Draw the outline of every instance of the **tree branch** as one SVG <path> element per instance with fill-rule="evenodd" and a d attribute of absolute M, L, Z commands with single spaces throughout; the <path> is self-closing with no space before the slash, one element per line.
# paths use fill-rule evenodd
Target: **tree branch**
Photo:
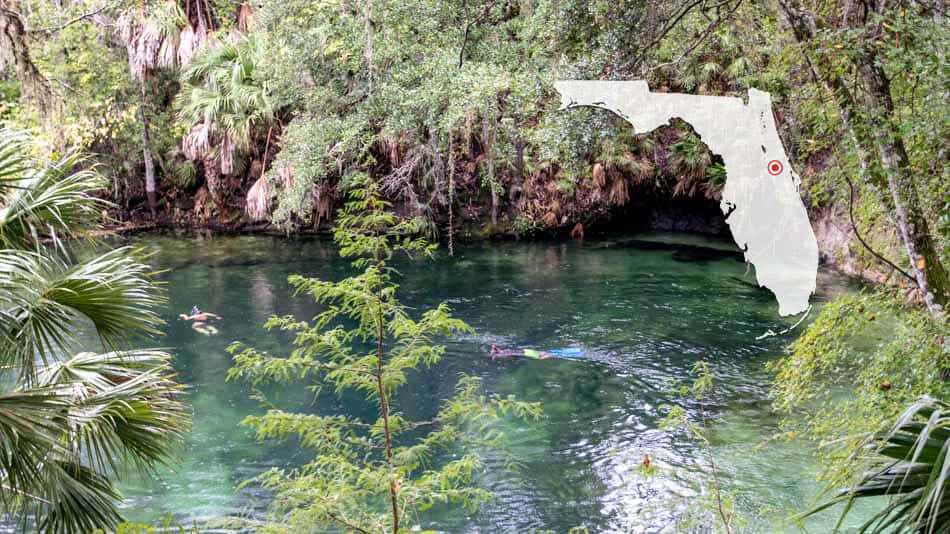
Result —
<path fill-rule="evenodd" d="M 658 36 L 649 43 L 643 46 L 641 53 L 622 67 L 625 69 L 631 69 L 637 66 L 645 57 L 647 52 L 662 41 L 672 29 L 676 27 L 683 18 L 693 9 L 706 1 L 704 0 L 696 0 L 691 3 L 683 7 L 679 14 L 673 16 L 673 20 L 662 30 Z"/>
<path fill-rule="evenodd" d="M 888 265 L 905 277 L 912 281 L 915 285 L 919 287 L 917 280 L 907 272 L 878 253 L 864 240 L 859 231 L 855 222 L 854 215 L 854 188 L 853 183 L 846 175 L 844 178 L 848 185 L 849 189 L 849 217 L 851 226 L 855 236 L 864 248 L 876 258 L 880 261 Z"/>
<path fill-rule="evenodd" d="M 365 534 L 374 534 L 370 531 L 362 528 L 352 523 L 345 518 L 338 515 L 332 512 L 327 512 L 327 516 L 332 520 L 342 525 L 347 528 L 360 533 Z"/>
<path fill-rule="evenodd" d="M 106 5 L 94 10 L 78 16 L 62 24 L 57 26 L 33 30 L 28 31 L 32 34 L 37 33 L 49 35 L 60 31 L 74 24 L 93 17 L 101 13 L 106 10 L 116 6 L 118 4 L 108 4 Z"/>
<path fill-rule="evenodd" d="M 473 20 L 469 21 L 467 20 L 465 25 L 462 42 L 460 47 L 458 63 L 458 69 L 463 66 L 464 53 L 466 48 L 471 26 L 479 24 L 483 20 L 488 17 L 492 8 L 493 8 L 497 0 L 493 0 L 485 5 L 481 13 L 478 14 Z M 463 0 L 463 8 L 465 11 L 465 15 L 467 19 L 467 2 Z"/>
<path fill-rule="evenodd" d="M 684 59 L 690 54 L 714 31 L 724 22 L 730 19 L 741 5 L 744 0 L 737 0 L 734 6 L 723 16 L 719 16 L 710 23 L 703 32 L 693 43 L 688 46 L 678 58 L 672 61 L 656 65 L 650 69 L 652 71 L 663 67 L 675 65 Z M 716 5 L 716 9 L 729 4 L 728 0 Z"/>

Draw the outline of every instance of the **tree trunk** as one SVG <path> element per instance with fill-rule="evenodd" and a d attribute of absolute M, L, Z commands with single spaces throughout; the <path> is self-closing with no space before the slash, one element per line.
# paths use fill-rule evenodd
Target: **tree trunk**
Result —
<path fill-rule="evenodd" d="M 877 117 L 870 129 L 874 136 L 893 201 L 898 233 L 905 246 L 915 279 L 927 308 L 936 316 L 942 316 L 950 294 L 950 280 L 947 272 L 940 260 L 921 207 L 912 169 L 903 139 L 890 120 L 894 113 L 894 107 L 890 91 L 890 81 L 872 53 L 859 60 L 859 70 L 869 90 L 868 96 L 875 109 L 883 111 L 885 115 Z"/>
<path fill-rule="evenodd" d="M 524 153 L 525 143 L 522 139 L 517 138 L 514 142 L 515 157 L 513 167 L 512 181 L 508 194 L 509 210 L 514 209 L 518 204 L 519 198 L 523 190 L 525 167 Z"/>
<path fill-rule="evenodd" d="M 28 43 L 28 34 L 26 30 L 24 21 L 20 18 L 20 6 L 18 0 L 0 0 L 0 71 L 8 63 L 12 63 L 18 80 L 21 85 L 23 99 L 34 104 L 44 117 L 53 108 L 53 94 L 48 82 L 32 60 Z"/>
<path fill-rule="evenodd" d="M 12 65 L 16 77 L 20 84 L 20 101 L 34 106 L 38 112 L 44 129 L 53 132 L 56 146 L 61 150 L 66 150 L 65 135 L 61 119 L 62 105 L 61 98 L 52 89 L 47 79 L 39 69 L 32 59 L 29 47 L 29 34 L 25 21 L 21 16 L 19 0 L 0 0 L 0 72 L 4 71 L 8 65 Z"/>
<path fill-rule="evenodd" d="M 873 183 L 888 188 L 894 212 L 898 236 L 908 255 L 911 271 L 927 308 L 934 317 L 943 318 L 950 293 L 950 278 L 939 257 L 923 213 L 903 138 L 893 122 L 894 107 L 890 91 L 890 82 L 873 49 L 869 48 L 855 62 L 866 96 L 866 102 L 858 103 L 839 70 L 832 67 L 826 58 L 820 59 L 813 68 L 825 84 L 835 94 L 840 113 L 864 156 L 877 159 L 875 163 L 866 166 Z M 817 34 L 816 18 L 797 0 L 778 0 L 797 40 L 806 50 Z"/>
<path fill-rule="evenodd" d="M 152 219 L 155 219 L 157 202 L 156 193 L 156 183 L 154 162 L 150 148 L 150 124 L 148 115 L 146 111 L 146 98 L 145 79 L 140 85 L 141 104 L 140 105 L 140 113 L 142 125 L 141 136 L 144 165 L 145 165 L 145 187 L 148 205 L 150 213 Z"/>
<path fill-rule="evenodd" d="M 383 374 L 384 344 L 386 333 L 386 326 L 383 296 L 383 289 L 381 282 L 376 291 L 377 323 L 377 344 L 376 355 L 377 359 L 375 371 L 377 394 L 379 398 L 381 415 L 383 422 L 385 455 L 391 474 L 394 466 L 393 457 L 393 443 L 390 425 L 390 408 L 386 389 L 383 382 Z M 392 518 L 392 534 L 398 534 L 400 527 L 400 517 L 398 501 L 399 490 L 397 482 L 394 478 L 389 484 L 390 499 Z M 385 268 L 380 251 L 376 250 L 376 261 L 378 272 L 384 272 Z"/>

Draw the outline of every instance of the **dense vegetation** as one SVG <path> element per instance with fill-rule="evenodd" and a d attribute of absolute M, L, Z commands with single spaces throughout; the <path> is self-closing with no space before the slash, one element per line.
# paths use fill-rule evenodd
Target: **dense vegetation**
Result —
<path fill-rule="evenodd" d="M 948 38 L 939 14 L 922 6 L 911 10 L 885 5 L 878 14 L 828 5 L 801 11 L 794 2 L 484 2 L 265 2 L 258 7 L 234 2 L 71 2 L 62 9 L 54 3 L 4 0 L 7 25 L 8 56 L 2 116 L 10 123 L 35 127 L 54 150 L 73 145 L 92 151 L 111 179 L 108 193 L 122 208 L 118 216 L 155 216 L 173 224 L 240 225 L 264 219 L 295 229 L 330 221 L 354 175 L 366 172 L 381 182 L 384 194 L 403 210 L 430 218 L 433 232 L 465 226 L 479 232 L 523 232 L 598 222 L 627 203 L 672 196 L 716 197 L 726 175 L 717 160 L 684 122 L 646 136 L 632 137 L 624 123 L 604 112 L 556 113 L 555 78 L 648 79 L 655 90 L 742 96 L 749 86 L 771 91 L 786 145 L 805 179 L 807 199 L 816 215 L 848 204 L 847 177 L 856 186 L 856 216 L 868 242 L 892 256 L 906 254 L 886 219 L 892 214 L 887 160 L 874 145 L 878 124 L 888 123 L 907 155 L 898 169 L 914 174 L 917 210 L 937 237 L 937 253 L 946 249 L 946 154 L 940 147 L 948 129 L 940 101 L 945 70 L 939 58 Z M 867 91 L 875 82 L 860 72 L 860 60 L 868 59 L 891 91 L 886 102 Z"/>
<path fill-rule="evenodd" d="M 107 203 L 89 194 L 100 186 L 102 179 L 93 172 L 72 169 L 80 160 L 72 153 L 51 164 L 29 157 L 29 140 L 0 130 L 0 294 L 0 382 L 4 391 L 0 397 L 0 501 L 5 512 L 28 512 L 19 516 L 33 528 L 50 532 L 82 532 L 117 526 L 120 520 L 117 478 L 129 462 L 147 471 L 174 458 L 177 444 L 188 428 L 188 407 L 179 400 L 180 386 L 174 382 L 168 354 L 154 349 L 127 349 L 130 339 L 156 333 L 161 293 L 148 266 L 132 250 L 121 248 L 92 256 L 76 254 L 62 239 L 74 237 Z M 101 341 L 102 352 L 94 352 L 75 331 L 88 324 Z"/>
<path fill-rule="evenodd" d="M 21 390 L 50 387 L 49 380 L 90 380 L 105 395 L 145 371 L 155 384 L 128 393 L 169 403 L 167 433 L 178 435 L 183 420 L 159 353 L 142 353 L 142 363 L 111 372 L 51 373 L 32 367 L 36 355 L 49 360 L 68 339 L 61 326 L 32 326 L 27 288 L 47 286 L 49 277 L 85 289 L 105 275 L 123 283 L 106 296 L 112 311 L 95 324 L 105 340 L 154 327 L 152 282 L 128 251 L 116 251 L 85 266 L 61 248 L 58 238 L 86 225 L 117 221 L 234 229 L 272 224 L 289 231 L 348 222 L 341 203 L 354 190 L 370 182 L 397 220 L 414 220 L 418 232 L 452 244 L 453 234 L 520 234 L 606 224 L 675 199 L 691 198 L 694 206 L 716 201 L 727 172 L 688 125 L 680 121 L 638 137 L 619 118 L 593 110 L 557 112 L 555 79 L 647 79 L 654 90 L 743 96 L 749 87 L 770 91 L 784 144 L 803 179 L 803 192 L 828 262 L 880 281 L 881 289 L 830 304 L 774 368 L 776 407 L 789 413 L 788 432 L 826 442 L 827 479 L 835 489 L 860 480 L 862 466 L 880 461 L 855 455 L 922 394 L 946 400 L 950 365 L 946 307 L 950 298 L 950 183 L 948 176 L 947 45 L 950 38 L 942 2 L 799 0 L 629 0 L 401 0 L 266 0 L 254 5 L 233 0 L 66 1 L 0 0 L 0 125 L 32 131 L 36 158 L 23 167 L 25 146 L 5 133 L 0 176 L 34 180 L 29 187 L 0 185 L 4 354 Z M 72 491 L 52 462 L 11 464 L 18 441 L 2 442 L 3 503 L 14 509 L 36 494 L 37 517 L 52 527 L 115 523 L 114 492 L 105 474 L 120 444 L 148 465 L 168 454 L 139 435 L 89 439 L 63 416 L 50 416 L 2 424 L 50 425 L 30 454 L 69 456 L 62 442 L 95 449 L 102 462 L 83 476 L 95 478 L 99 520 L 56 506 L 55 491 Z M 59 382 L 49 401 L 71 414 L 84 406 Z M 298 279 L 301 288 L 332 299 L 336 286 Z M 926 502 L 943 503 L 947 466 L 944 446 L 936 495 Z M 94 310 L 72 300 L 58 303 L 52 321 L 68 306 L 96 321 Z M 264 419 L 254 422 L 267 435 L 287 432 Z M 940 523 L 919 517 L 905 522 L 908 529 Z M 298 481 L 273 479 L 274 488 L 290 491 Z M 373 470 L 400 470 L 391 455 Z M 254 353 L 245 353 L 235 372 L 245 374 Z M 108 356 L 79 355 L 100 365 L 112 365 Z M 35 338 L 16 334 L 15 325 L 34 327 Z M 410 321 L 395 304 L 386 304 L 395 319 Z M 945 425 L 925 435 L 947 441 Z M 332 519 L 330 509 L 312 511 L 321 521 Z M 76 149 L 90 153 L 88 161 L 71 156 Z M 93 164 L 106 181 L 89 178 Z M 121 288 L 148 296 L 135 300 Z M 330 362 L 349 355 L 330 352 Z M 412 506 L 392 496 L 394 506 Z"/>

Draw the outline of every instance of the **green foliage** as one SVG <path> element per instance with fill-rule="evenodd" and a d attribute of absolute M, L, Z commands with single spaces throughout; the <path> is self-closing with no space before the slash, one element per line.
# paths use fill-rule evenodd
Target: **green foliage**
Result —
<path fill-rule="evenodd" d="M 18 101 L 20 96 L 19 85 L 18 81 L 4 79 L 0 76 L 0 121 L 4 121 L 16 117 L 18 109 Z"/>
<path fill-rule="evenodd" d="M 199 534 L 200 530 L 195 525 L 191 528 L 187 528 L 181 525 L 173 525 L 173 518 L 170 514 L 160 526 L 140 523 L 121 523 L 115 530 L 115 534 L 151 534 L 166 533 L 189 534 Z M 97 530 L 94 534 L 107 534 L 101 530 Z"/>
<path fill-rule="evenodd" d="M 19 115 L 17 125 L 31 128 L 37 138 L 59 149 L 69 147 L 88 152 L 109 169 L 108 178 L 113 179 L 118 172 L 128 179 L 127 161 L 140 161 L 138 105 L 138 91 L 129 72 L 129 62 L 125 48 L 115 38 L 111 29 L 107 32 L 95 24 L 70 24 L 54 33 L 38 33 L 31 43 L 31 55 L 53 87 L 58 98 L 59 114 L 55 125 L 45 124 L 42 118 L 28 113 Z M 57 27 L 71 18 L 96 9 L 104 8 L 103 15 L 116 18 L 124 2 L 104 6 L 102 2 L 88 0 L 62 5 L 51 2 L 30 2 L 31 25 L 35 28 Z"/>
<path fill-rule="evenodd" d="M 256 73 L 257 67 L 264 59 L 262 44 L 256 34 L 234 34 L 218 44 L 207 48 L 196 56 L 182 74 L 183 87 L 179 96 L 180 116 L 191 130 L 184 140 L 185 154 L 191 159 L 213 158 L 218 161 L 222 174 L 231 174 L 235 169 L 235 158 L 249 149 L 256 129 L 274 119 L 275 109 L 267 85 Z"/>
<path fill-rule="evenodd" d="M 520 216 L 515 219 L 512 224 L 512 229 L 515 234 L 519 236 L 529 236 L 536 231 L 540 229 L 538 222 L 531 218 Z"/>
<path fill-rule="evenodd" d="M 454 396 L 443 404 L 430 421 L 409 421 L 398 410 L 399 390 L 405 386 L 411 371 L 432 366 L 441 359 L 445 348 L 436 340 L 471 329 L 453 316 L 445 303 L 416 315 L 396 299 L 395 271 L 388 264 L 394 254 L 432 255 L 434 246 L 412 236 L 419 232 L 419 220 L 395 218 L 372 185 L 352 191 L 334 234 L 341 253 L 363 272 L 336 282 L 293 276 L 289 278 L 297 293 L 309 295 L 326 308 L 309 323 L 289 316 L 271 318 L 264 326 L 295 333 L 294 350 L 286 357 L 273 356 L 235 343 L 229 349 L 236 361 L 227 378 L 248 380 L 255 384 L 305 382 L 318 396 L 328 386 L 338 395 L 349 391 L 358 393 L 376 410 L 377 420 L 365 420 L 344 414 L 318 415 L 289 412 L 273 407 L 263 415 L 246 417 L 244 424 L 254 429 L 259 439 L 294 439 L 315 456 L 307 465 L 290 471 L 275 469 L 261 475 L 257 480 L 277 493 L 269 531 L 298 531 L 331 526 L 357 532 L 408 531 L 407 521 L 417 519 L 419 513 L 436 504 L 449 503 L 475 508 L 489 496 L 487 492 L 471 485 L 482 464 L 474 449 L 500 446 L 503 438 L 495 424 L 501 417 L 537 418 L 541 407 L 509 398 L 492 398 L 482 395 L 477 377 L 461 376 Z"/>
<path fill-rule="evenodd" d="M 89 193 L 103 183 L 94 172 L 71 170 L 81 158 L 72 155 L 52 164 L 30 158 L 29 138 L 0 128 L 0 280 L 0 383 L 4 384 L 0 410 L 0 505 L 4 512 L 31 514 L 39 530 L 51 532 L 91 531 L 100 528 L 114 529 L 121 519 L 119 508 L 121 498 L 114 480 L 127 462 L 147 471 L 170 461 L 189 423 L 186 406 L 178 400 L 181 387 L 174 382 L 167 353 L 150 349 L 124 350 L 120 347 L 131 339 L 155 332 L 162 297 L 148 267 L 129 249 L 121 248 L 82 260 L 69 252 L 61 238 L 73 237 L 105 203 Z M 109 351 L 96 353 L 82 351 L 78 331 L 91 327 Z"/>
<path fill-rule="evenodd" d="M 483 153 L 475 189 L 499 196 L 506 189 L 502 183 L 515 159 L 514 144 L 524 135 L 520 125 L 535 114 L 544 91 L 528 67 L 532 62 L 524 44 L 513 43 L 507 34 L 522 31 L 525 24 L 500 4 L 489 4 L 466 12 L 464 6 L 450 2 L 372 2 L 354 11 L 335 3 L 267 2 L 261 11 L 260 26 L 267 33 L 270 78 L 274 80 L 274 92 L 302 112 L 291 122 L 271 175 L 275 182 L 283 182 L 274 219 L 280 223 L 311 220 L 315 191 L 328 192 L 339 182 L 345 191 L 348 176 L 365 172 L 387 175 L 386 194 L 392 198 L 404 196 L 416 213 L 445 206 L 451 152 L 458 151 L 470 160 Z M 292 179 L 277 180 L 279 173 L 292 174 Z M 431 197 L 430 206 L 418 200 Z"/>
<path fill-rule="evenodd" d="M 374 0 L 354 6 L 332 2 L 267 1 L 256 7 L 234 0 L 206 2 L 200 10 L 189 0 L 110 4 L 97 0 L 60 4 L 24 0 L 29 27 L 56 29 L 35 32 L 31 53 L 63 102 L 58 128 L 44 128 L 32 108 L 1 104 L 19 125 L 35 128 L 53 147 L 75 146 L 93 151 L 113 182 L 112 199 L 124 203 L 141 199 L 140 96 L 132 75 L 149 71 L 144 107 L 152 125 L 152 145 L 171 197 L 206 180 L 218 204 L 245 185 L 255 160 L 270 167 L 262 208 L 274 208 L 271 220 L 289 229 L 329 219 L 354 176 L 367 174 L 380 181 L 383 196 L 439 223 L 454 206 L 487 204 L 543 227 L 544 218 L 590 221 L 631 196 L 628 186 L 650 185 L 641 174 L 657 179 L 660 190 L 717 198 L 725 177 L 696 139 L 655 136 L 622 139 L 623 149 L 637 156 L 636 165 L 620 168 L 603 192 L 590 185 L 592 166 L 615 153 L 603 139 L 619 140 L 630 126 L 602 111 L 558 112 L 551 83 L 564 78 L 647 79 L 656 89 L 743 96 L 751 86 L 771 92 L 784 142 L 804 180 L 803 191 L 814 208 L 848 201 L 844 177 L 857 183 L 856 221 L 874 247 L 899 260 L 904 254 L 887 219 L 892 207 L 880 185 L 861 180 L 865 163 L 841 119 L 835 97 L 815 76 L 775 5 L 750 2 L 560 1 L 540 0 L 484 3 Z M 849 61 L 873 50 L 890 78 L 895 110 L 887 120 L 905 140 L 926 214 L 935 227 L 947 209 L 946 153 L 934 150 L 947 136 L 948 120 L 940 101 L 946 67 L 940 59 L 950 34 L 925 8 L 885 10 L 878 35 L 865 29 L 838 32 L 834 26 L 839 5 L 819 2 L 813 9 L 821 30 L 812 44 L 833 70 L 855 78 Z M 80 17 L 99 8 L 106 19 L 123 15 L 117 36 L 96 17 Z M 196 50 L 199 58 L 179 80 L 172 67 L 185 67 Z M 271 125 L 275 129 L 270 154 L 260 154 Z M 939 252 L 946 257 L 949 240 L 939 231 Z M 875 259 L 855 245 L 853 252 L 869 265 Z M 870 125 L 885 117 L 855 117 Z M 217 172 L 241 179 L 221 180 Z"/>
<path fill-rule="evenodd" d="M 661 407 L 667 414 L 658 427 L 665 430 L 685 430 L 690 437 L 698 442 L 707 457 L 710 468 L 710 479 L 702 483 L 699 497 L 690 500 L 685 510 L 677 522 L 677 528 L 681 530 L 689 530 L 712 527 L 716 532 L 725 532 L 731 534 L 741 520 L 736 511 L 736 496 L 723 488 L 712 450 L 713 445 L 709 439 L 710 426 L 706 409 L 705 400 L 714 390 L 714 378 L 709 362 L 701 360 L 695 363 L 692 370 L 696 377 L 692 384 L 681 385 L 678 389 L 679 394 L 697 403 L 699 408 L 698 414 L 693 414 L 682 406 L 665 405 Z M 650 463 L 645 469 L 646 474 L 652 476 L 655 467 Z"/>
<path fill-rule="evenodd" d="M 41 355 L 68 338 L 73 303 L 100 291 L 108 294 L 98 326 L 109 335 L 129 329 L 149 330 L 155 317 L 121 301 L 142 296 L 141 307 L 155 306 L 154 295 L 134 292 L 149 276 L 125 251 L 78 269 L 59 239 L 116 207 L 87 194 L 104 183 L 95 173 L 70 170 L 92 164 L 63 147 L 90 149 L 111 183 L 111 199 L 127 204 L 141 194 L 140 106 L 152 125 L 151 147 L 173 195 L 206 181 L 221 211 L 255 159 L 272 164 L 260 193 L 264 212 L 276 195 L 272 221 L 291 228 L 331 218 L 336 201 L 371 178 L 384 196 L 429 223 L 377 220 L 398 232 L 434 231 L 434 220 L 461 207 L 506 207 L 516 233 L 595 217 L 629 200 L 631 185 L 716 199 L 726 180 L 725 170 L 695 135 L 678 125 L 647 136 L 632 136 L 623 120 L 601 111 L 558 112 L 550 82 L 564 78 L 648 79 L 653 89 L 742 96 L 751 86 L 771 92 L 783 140 L 803 180 L 803 193 L 811 208 L 853 207 L 856 225 L 875 249 L 899 263 L 908 263 L 893 224 L 894 200 L 880 177 L 881 159 L 857 143 L 881 131 L 902 138 L 921 213 L 934 232 L 938 261 L 950 255 L 950 184 L 945 141 L 950 135 L 950 114 L 945 113 L 948 26 L 923 3 L 884 9 L 857 25 L 840 2 L 808 2 L 816 33 L 805 46 L 797 43 L 775 2 L 748 2 L 528 0 L 516 2 L 267 0 L 259 5 L 254 26 L 245 27 L 250 6 L 234 0 L 194 3 L 183 0 L 135 2 L 20 0 L 32 56 L 56 97 L 53 121 L 18 101 L 22 88 L 9 71 L 0 74 L 0 119 L 35 130 L 54 162 L 36 166 L 15 143 L 0 146 L 0 176 L 3 180 L 0 245 L 12 249 L 4 263 L 18 282 L 52 292 L 29 294 L 53 322 L 38 328 L 23 352 L 9 352 L 26 368 L 31 349 Z M 776 367 L 776 406 L 789 413 L 806 412 L 805 423 L 788 429 L 825 442 L 826 479 L 841 486 L 853 481 L 860 466 L 847 461 L 862 441 L 858 436 L 879 429 L 921 394 L 946 396 L 945 326 L 885 295 L 875 294 L 834 301 Z M 855 61 L 866 56 L 886 74 L 893 109 L 859 103 L 846 124 L 837 94 L 817 76 L 818 71 L 839 75 L 848 87 L 867 89 Z M 388 270 L 365 274 L 366 284 L 389 285 Z M 873 265 L 877 260 L 857 245 L 843 251 Z M 261 154 L 261 145 L 274 126 L 272 152 Z M 202 49 L 180 78 L 174 69 Z M 856 183 L 856 202 L 851 206 L 847 180 Z"/>
<path fill-rule="evenodd" d="M 868 470 L 855 485 L 804 514 L 806 517 L 841 503 L 845 503 L 836 531 L 857 499 L 885 496 L 891 497 L 890 502 L 860 527 L 858 532 L 914 532 L 931 534 L 947 532 L 950 521 L 950 434 L 950 404 L 924 396 L 907 408 L 889 431 L 869 435 L 861 448 L 855 451 L 855 455 L 866 456 L 868 448 L 874 450 Z"/>
<path fill-rule="evenodd" d="M 789 354 L 770 366 L 776 374 L 773 390 L 777 409 L 789 414 L 785 425 L 790 436 L 799 436 L 820 442 L 819 455 L 823 471 L 821 478 L 833 489 L 854 485 L 868 465 L 868 456 L 858 453 L 866 443 L 866 436 L 883 430 L 923 394 L 942 400 L 950 396 L 950 386 L 944 378 L 950 368 L 950 357 L 946 349 L 946 325 L 921 309 L 908 308 L 892 295 L 882 292 L 836 298 L 827 305 L 799 339 L 791 346 Z"/>
<path fill-rule="evenodd" d="M 60 235 L 68 235 L 101 217 L 101 212 L 108 203 L 89 194 L 90 191 L 100 189 L 104 184 L 102 177 L 94 172 L 88 170 L 72 172 L 84 159 L 80 153 L 72 152 L 57 161 L 38 165 L 29 158 L 29 138 L 3 128 L 0 133 L 0 206 L 0 246 L 9 249 L 37 245 L 42 237 L 48 237 L 57 242 Z"/>

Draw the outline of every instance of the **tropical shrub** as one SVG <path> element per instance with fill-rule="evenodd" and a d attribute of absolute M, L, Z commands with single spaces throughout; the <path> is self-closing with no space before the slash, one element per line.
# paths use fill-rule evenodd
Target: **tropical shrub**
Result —
<path fill-rule="evenodd" d="M 146 471 L 171 460 L 189 421 L 188 410 L 180 400 L 181 387 L 174 382 L 168 354 L 154 349 L 131 350 L 123 347 L 134 338 L 157 333 L 162 295 L 149 267 L 128 247 L 90 256 L 72 250 L 65 238 L 79 237 L 81 229 L 99 217 L 108 204 L 89 193 L 104 186 L 101 177 L 89 170 L 72 172 L 82 157 L 72 153 L 53 163 L 31 159 L 28 138 L 0 128 L 0 385 L 0 508 L 45 532 L 88 532 L 100 528 L 113 530 L 121 521 L 119 493 L 116 482 L 121 469 L 129 463 Z M 95 353 L 80 334 L 89 327 L 98 336 Z"/>
<path fill-rule="evenodd" d="M 848 515 L 856 500 L 884 496 L 891 498 L 884 507 L 858 528 L 858 533 L 911 532 L 931 534 L 950 532 L 950 422 L 950 406 L 946 401 L 923 397 L 906 409 L 888 431 L 871 434 L 866 438 L 865 445 L 856 451 L 855 461 L 859 461 L 857 455 L 866 455 L 872 451 L 868 464 L 869 469 L 856 484 L 809 511 L 804 516 L 812 515 L 839 504 L 845 503 L 837 529 Z"/>

